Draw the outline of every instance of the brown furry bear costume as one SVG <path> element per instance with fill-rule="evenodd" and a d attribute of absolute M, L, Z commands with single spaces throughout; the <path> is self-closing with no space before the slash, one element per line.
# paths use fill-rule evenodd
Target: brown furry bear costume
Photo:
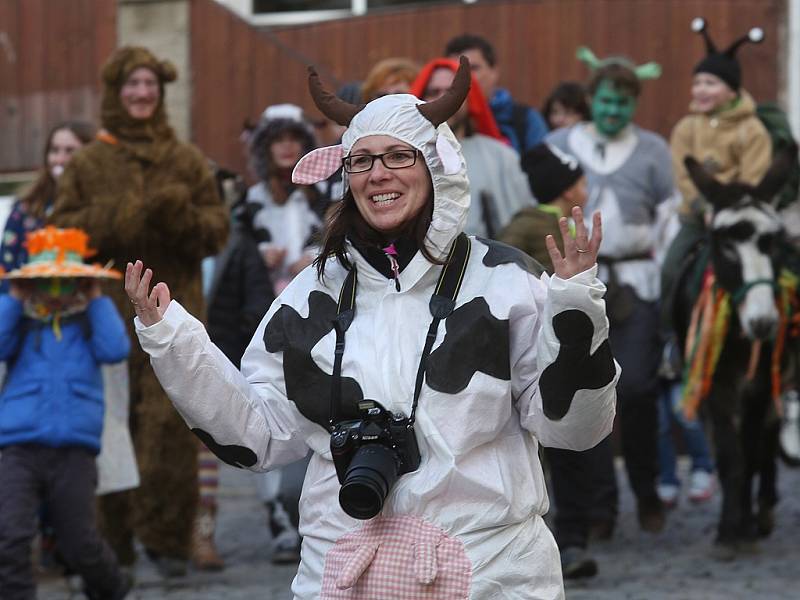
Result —
<path fill-rule="evenodd" d="M 224 246 L 229 222 L 204 156 L 193 146 L 179 142 L 168 123 L 164 106 L 164 84 L 176 80 L 176 71 L 170 62 L 160 61 L 144 48 L 122 47 L 113 54 L 102 70 L 103 92 L 101 120 L 104 131 L 72 159 L 59 182 L 59 189 L 51 221 L 60 226 L 81 228 L 87 231 L 101 263 L 111 260 L 123 270 L 127 262 L 142 259 L 160 280 L 167 282 L 174 297 L 195 314 L 203 314 L 200 264 L 203 257 L 215 254 Z M 135 557 L 132 542 L 133 532 L 151 554 L 178 559 L 188 558 L 197 498 L 197 443 L 156 380 L 146 355 L 134 344 L 130 357 L 131 425 L 141 476 L 141 486 L 135 491 L 107 495 L 100 499 L 104 531 L 123 564 L 132 564 Z M 148 120 L 131 118 L 120 101 L 120 91 L 129 74 L 140 66 L 154 71 L 160 82 L 159 107 Z M 127 323 L 132 340 L 134 311 L 121 284 L 108 290 Z"/>

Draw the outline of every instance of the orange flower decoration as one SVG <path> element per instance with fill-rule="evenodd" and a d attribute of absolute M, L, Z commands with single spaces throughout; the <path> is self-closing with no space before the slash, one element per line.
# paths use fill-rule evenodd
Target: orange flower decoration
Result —
<path fill-rule="evenodd" d="M 94 277 L 120 279 L 122 275 L 118 271 L 95 264 L 85 264 L 83 260 L 96 254 L 96 251 L 89 247 L 89 237 L 83 230 L 75 228 L 57 228 L 52 225 L 27 233 L 25 245 L 30 255 L 29 263 L 8 273 L 0 273 L 0 278 L 11 279 L 51 278 L 56 277 Z"/>

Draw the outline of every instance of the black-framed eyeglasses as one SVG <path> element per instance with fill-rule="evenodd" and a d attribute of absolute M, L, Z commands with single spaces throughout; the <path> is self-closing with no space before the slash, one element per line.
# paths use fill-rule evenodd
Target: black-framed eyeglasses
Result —
<path fill-rule="evenodd" d="M 376 159 L 380 159 L 383 165 L 388 169 L 400 169 L 410 167 L 415 165 L 419 151 L 415 149 L 403 149 L 401 150 L 394 150 L 380 154 L 359 154 L 346 156 L 342 160 L 344 170 L 348 173 L 359 173 L 371 170 Z"/>

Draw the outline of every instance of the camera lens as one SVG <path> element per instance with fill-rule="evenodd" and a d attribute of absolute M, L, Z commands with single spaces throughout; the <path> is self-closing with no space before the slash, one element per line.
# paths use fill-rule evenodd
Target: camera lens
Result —
<path fill-rule="evenodd" d="M 371 519 L 379 513 L 389 491 L 398 478 L 398 467 L 396 454 L 390 449 L 380 444 L 368 444 L 358 449 L 349 466 L 339 494 L 340 505 L 347 514 L 356 519 Z"/>

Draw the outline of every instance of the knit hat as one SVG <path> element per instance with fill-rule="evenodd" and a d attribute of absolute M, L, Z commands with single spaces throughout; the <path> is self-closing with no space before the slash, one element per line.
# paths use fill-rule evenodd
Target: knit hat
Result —
<path fill-rule="evenodd" d="M 95 264 L 91 265 L 83 263 L 83 259 L 90 257 L 97 252 L 88 248 L 89 235 L 79 229 L 61 229 L 51 226 L 29 232 L 26 237 L 26 246 L 29 253 L 29 260 L 25 265 L 8 273 L 0 274 L 0 279 L 77 278 L 101 278 L 120 279 L 122 275 L 118 271 Z"/>
<path fill-rule="evenodd" d="M 733 90 L 738 92 L 741 85 L 741 67 L 735 55 L 739 47 L 746 42 L 761 43 L 765 37 L 762 29 L 757 27 L 751 28 L 747 34 L 734 41 L 725 51 L 719 52 L 710 37 L 706 23 L 704 19 L 698 17 L 692 20 L 691 27 L 694 32 L 700 33 L 704 38 L 708 55 L 700 61 L 694 68 L 693 73 L 710 73 L 720 78 Z"/>
<path fill-rule="evenodd" d="M 546 143 L 540 143 L 529 150 L 521 157 L 521 165 L 528 177 L 530 187 L 536 199 L 543 204 L 550 203 L 572 187 L 583 175 L 583 171 L 576 158 Z"/>

